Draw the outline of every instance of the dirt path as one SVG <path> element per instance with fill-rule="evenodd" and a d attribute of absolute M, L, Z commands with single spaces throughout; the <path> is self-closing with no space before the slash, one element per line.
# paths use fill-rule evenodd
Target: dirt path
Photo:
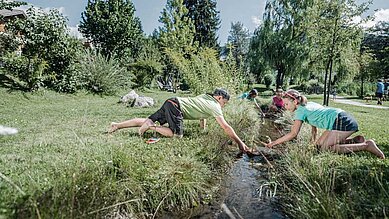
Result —
<path fill-rule="evenodd" d="M 337 99 L 333 101 L 335 102 L 345 104 L 355 105 L 358 106 L 374 108 L 381 109 L 389 109 L 389 107 L 385 106 L 375 105 L 369 105 L 371 104 L 375 104 L 374 100 L 371 100 L 370 104 L 367 104 L 351 100 L 347 99 L 346 99 L 343 97 L 337 96 Z"/>

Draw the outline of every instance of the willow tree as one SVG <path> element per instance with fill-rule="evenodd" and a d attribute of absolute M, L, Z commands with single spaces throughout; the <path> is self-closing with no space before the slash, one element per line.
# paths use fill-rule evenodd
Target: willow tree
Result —
<path fill-rule="evenodd" d="M 261 60 L 263 66 L 267 66 L 277 71 L 276 80 L 276 86 L 281 87 L 284 82 L 285 76 L 296 74 L 304 67 L 308 57 L 307 26 L 309 26 L 311 14 L 309 9 L 312 5 L 314 0 L 303 0 L 299 1 L 285 0 L 271 0 L 266 3 L 262 25 L 254 32 L 254 36 L 251 41 L 250 52 L 251 61 L 256 61 Z M 264 69 L 264 67 L 257 67 L 257 69 Z"/>
<path fill-rule="evenodd" d="M 354 17 L 359 16 L 367 9 L 368 2 L 358 6 L 354 0 L 333 0 L 323 1 L 317 0 L 314 6 L 314 10 L 316 11 L 311 28 L 313 31 L 309 31 L 309 37 L 312 41 L 312 45 L 316 45 L 312 48 L 311 59 L 314 60 L 319 69 L 323 69 L 325 73 L 324 80 L 324 96 L 323 105 L 328 105 L 331 88 L 331 83 L 333 83 L 333 75 L 334 69 L 343 73 L 343 78 L 348 74 L 356 74 L 357 72 L 358 58 L 360 49 L 360 45 L 362 37 L 361 30 L 357 23 L 352 22 Z"/>

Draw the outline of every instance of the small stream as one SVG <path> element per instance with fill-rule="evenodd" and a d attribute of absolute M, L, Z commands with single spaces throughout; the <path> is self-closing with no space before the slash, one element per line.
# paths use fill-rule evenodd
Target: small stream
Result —
<path fill-rule="evenodd" d="M 250 158 L 246 155 L 236 160 L 231 167 L 222 183 L 218 198 L 214 203 L 207 205 L 203 205 L 178 214 L 172 213 L 165 214 L 160 218 L 171 218 L 176 219 L 187 218 L 196 219 L 194 218 L 205 219 L 229 219 L 233 218 L 240 219 L 253 219 L 264 218 L 279 219 L 288 218 L 277 208 L 278 204 L 277 198 L 278 198 L 277 184 L 269 180 L 269 170 L 270 166 L 268 163 L 272 158 L 271 150 L 264 148 L 262 155 Z M 261 133 L 261 137 L 269 136 L 273 139 L 279 134 L 272 121 L 267 120 L 262 128 L 267 133 Z"/>

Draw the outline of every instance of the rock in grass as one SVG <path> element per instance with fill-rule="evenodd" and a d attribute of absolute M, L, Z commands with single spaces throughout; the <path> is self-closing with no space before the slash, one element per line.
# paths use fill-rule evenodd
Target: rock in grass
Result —
<path fill-rule="evenodd" d="M 139 96 L 133 89 L 132 91 L 125 95 L 120 98 L 119 102 L 122 103 L 128 104 L 128 106 L 133 107 L 139 107 L 141 108 L 146 107 L 150 107 L 154 105 L 154 101 L 151 97 Z"/>
<path fill-rule="evenodd" d="M 0 135 L 11 135 L 19 133 L 17 132 L 19 131 L 15 128 L 8 127 L 0 125 Z"/>

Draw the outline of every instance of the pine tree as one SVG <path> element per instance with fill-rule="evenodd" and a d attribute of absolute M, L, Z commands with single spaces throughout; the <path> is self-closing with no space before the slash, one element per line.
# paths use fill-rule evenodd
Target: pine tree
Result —
<path fill-rule="evenodd" d="M 194 22 L 196 32 L 195 35 L 195 39 L 199 44 L 200 47 L 208 47 L 213 48 L 217 50 L 219 49 L 217 32 L 220 27 L 220 22 L 219 11 L 216 10 L 216 1 L 212 0 L 184 0 L 184 4 L 188 10 L 187 16 Z"/>

